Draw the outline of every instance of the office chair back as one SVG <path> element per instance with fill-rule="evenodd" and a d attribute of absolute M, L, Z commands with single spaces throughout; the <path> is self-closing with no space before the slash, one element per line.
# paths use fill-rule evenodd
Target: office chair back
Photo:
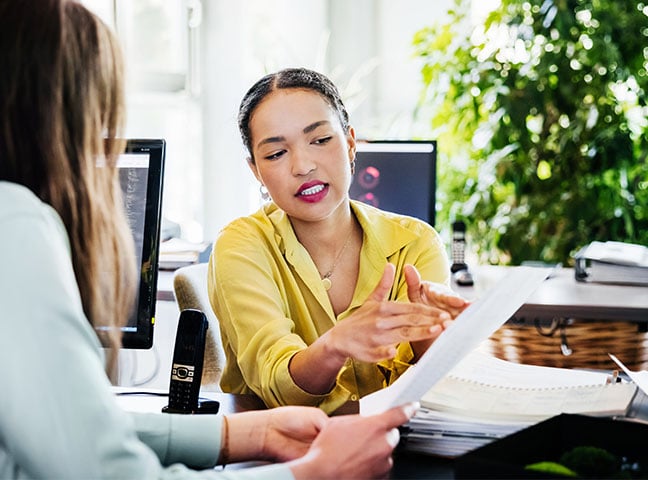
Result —
<path fill-rule="evenodd" d="M 202 380 L 201 387 L 207 391 L 220 391 L 219 381 L 225 364 L 225 353 L 222 345 L 219 325 L 210 303 L 207 288 L 207 263 L 200 263 L 179 268 L 175 271 L 173 282 L 176 299 L 180 310 L 189 309 L 196 309 L 205 313 L 209 323 L 207 334 Z"/>

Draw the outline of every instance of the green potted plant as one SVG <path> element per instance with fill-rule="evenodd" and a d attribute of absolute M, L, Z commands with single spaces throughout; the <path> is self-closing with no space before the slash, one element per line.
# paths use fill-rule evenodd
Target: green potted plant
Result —
<path fill-rule="evenodd" d="M 632 0 L 505 0 L 481 22 L 472 24 L 468 0 L 456 0 L 447 22 L 422 29 L 415 34 L 414 43 L 417 55 L 421 58 L 424 87 L 417 115 L 428 119 L 439 145 L 438 226 L 459 219 L 467 222 L 469 238 L 481 263 L 518 264 L 526 260 L 569 263 L 574 251 L 593 240 L 616 240 L 648 245 L 648 3 Z"/>

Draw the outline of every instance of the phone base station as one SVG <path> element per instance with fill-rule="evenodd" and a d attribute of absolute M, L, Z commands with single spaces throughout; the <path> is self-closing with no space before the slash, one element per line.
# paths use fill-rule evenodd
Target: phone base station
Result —
<path fill-rule="evenodd" d="M 190 414 L 215 414 L 219 411 L 220 403 L 214 400 L 206 400 L 204 401 L 199 401 L 198 405 L 195 409 L 191 409 L 187 410 L 170 407 L 168 405 L 162 408 L 163 413 Z"/>

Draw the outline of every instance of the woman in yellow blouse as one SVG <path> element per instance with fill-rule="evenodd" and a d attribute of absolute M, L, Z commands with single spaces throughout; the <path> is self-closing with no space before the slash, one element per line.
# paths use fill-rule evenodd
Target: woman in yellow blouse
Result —
<path fill-rule="evenodd" d="M 273 200 L 252 215 L 237 219 L 222 230 L 213 246 L 208 279 L 211 303 L 220 322 L 227 361 L 221 382 L 223 391 L 258 394 L 269 407 L 290 404 L 318 406 L 329 413 L 393 382 L 424 353 L 445 327 L 466 305 L 465 301 L 449 292 L 449 263 L 440 237 L 431 226 L 414 218 L 388 213 L 349 199 L 348 193 L 354 168 L 356 140 L 340 95 L 328 77 L 307 69 L 288 69 L 263 77 L 244 95 L 239 112 L 239 126 L 253 173 Z"/>

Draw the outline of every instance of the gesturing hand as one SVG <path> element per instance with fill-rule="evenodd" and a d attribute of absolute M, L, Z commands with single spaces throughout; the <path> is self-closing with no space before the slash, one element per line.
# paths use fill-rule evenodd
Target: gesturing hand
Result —
<path fill-rule="evenodd" d="M 405 265 L 404 268 L 405 279 L 408 286 L 408 297 L 411 302 L 415 302 L 427 304 L 445 310 L 454 319 L 471 303 L 455 293 L 448 287 L 442 284 L 437 284 L 427 281 L 422 281 L 419 273 L 413 265 Z"/>
<path fill-rule="evenodd" d="M 441 284 L 437 284 L 427 281 L 422 281 L 419 273 L 413 265 L 404 265 L 404 273 L 408 289 L 408 297 L 411 302 L 424 304 L 438 308 L 446 312 L 450 318 L 454 319 L 471 303 L 459 296 L 446 286 Z M 428 339 L 411 343 L 415 356 L 415 360 L 427 350 L 433 339 Z M 444 328 L 447 327 L 451 319 L 444 323 Z"/>
<path fill-rule="evenodd" d="M 332 350 L 341 358 L 351 357 L 363 361 L 374 362 L 395 356 L 397 343 L 405 342 L 431 341 L 441 333 L 443 322 L 450 320 L 451 316 L 444 309 L 425 302 L 414 302 L 410 303 L 389 301 L 385 300 L 394 282 L 395 268 L 392 264 L 387 264 L 380 282 L 361 307 L 348 317 L 339 323 L 327 333 Z"/>

